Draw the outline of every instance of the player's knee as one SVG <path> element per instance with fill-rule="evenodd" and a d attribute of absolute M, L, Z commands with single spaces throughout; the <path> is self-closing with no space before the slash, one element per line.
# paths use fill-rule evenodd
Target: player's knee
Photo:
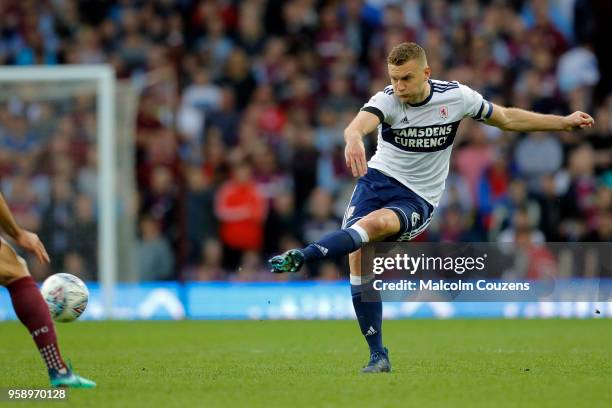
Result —
<path fill-rule="evenodd" d="M 360 220 L 357 224 L 363 228 L 368 234 L 372 242 L 376 236 L 377 237 L 381 228 L 382 224 L 379 220 L 373 217 L 368 216 Z"/>
<path fill-rule="evenodd" d="M 29 275 L 27 265 L 24 259 L 16 254 L 11 248 L 2 248 L 3 253 L 1 257 L 2 261 L 0 264 L 0 285 L 6 286 L 16 280 Z"/>
<path fill-rule="evenodd" d="M 17 273 L 4 273 L 0 274 L 0 285 L 5 286 L 7 286 L 13 282 L 24 277 L 29 275 L 29 274 L 26 269 L 25 271 L 21 271 Z"/>
<path fill-rule="evenodd" d="M 368 233 L 372 240 L 375 240 L 383 238 L 392 234 L 395 232 L 396 226 L 394 220 L 390 217 L 385 215 L 379 214 L 373 214 L 362 220 L 362 226 Z"/>

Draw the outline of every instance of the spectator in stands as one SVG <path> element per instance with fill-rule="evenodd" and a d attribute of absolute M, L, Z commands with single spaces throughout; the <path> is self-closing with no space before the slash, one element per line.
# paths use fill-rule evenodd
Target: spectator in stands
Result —
<path fill-rule="evenodd" d="M 94 204 L 90 198 L 84 194 L 78 194 L 74 200 L 74 218 L 73 223 L 68 232 L 68 248 L 78 257 L 83 269 L 87 274 L 88 279 L 97 279 L 97 272 L 98 232 L 98 225 L 96 221 L 94 210 Z"/>
<path fill-rule="evenodd" d="M 515 152 L 515 160 L 519 171 L 524 177 L 527 182 L 530 191 L 537 191 L 540 185 L 539 181 L 542 176 L 546 174 L 553 173 L 560 169 L 563 161 L 563 152 L 560 140 L 554 135 L 546 133 L 532 133 L 518 142 Z"/>
<path fill-rule="evenodd" d="M 141 211 L 159 222 L 162 233 L 171 240 L 171 242 L 175 241 L 177 237 L 176 213 L 178 210 L 178 192 L 173 175 L 168 168 L 162 166 L 158 166 L 153 169 L 151 177 L 151 188 L 142 198 Z"/>
<path fill-rule="evenodd" d="M 527 225 L 531 227 L 539 226 L 541 214 L 540 208 L 537 202 L 529 196 L 527 188 L 526 182 L 521 179 L 514 179 L 509 186 L 509 192 L 507 198 L 499 201 L 493 210 L 489 227 L 489 236 L 490 240 L 494 241 L 500 231 L 507 230 L 519 222 L 521 227 L 525 225 L 522 218 L 523 213 L 516 218 L 517 212 L 526 212 L 528 219 Z"/>
<path fill-rule="evenodd" d="M 163 280 L 171 279 L 176 277 L 171 247 L 167 239 L 161 233 L 160 222 L 153 217 L 149 216 L 144 216 L 140 222 L 140 237 L 137 250 L 138 275 L 139 279 L 144 281 Z"/>
<path fill-rule="evenodd" d="M 210 74 L 207 70 L 201 69 L 195 73 L 192 83 L 186 87 L 183 93 L 180 106 L 177 113 L 178 129 L 186 138 L 192 149 L 199 153 L 199 147 L 202 143 L 206 119 L 211 111 L 217 110 L 221 104 L 221 91 L 219 87 L 211 82 Z"/>
<path fill-rule="evenodd" d="M 46 245 L 50 258 L 54 260 L 51 266 L 55 272 L 59 272 L 64 263 L 64 256 L 70 250 L 69 246 L 69 235 L 71 230 L 74 225 L 74 191 L 68 180 L 61 178 L 57 178 L 52 181 L 51 196 L 51 200 L 48 206 L 43 212 L 42 216 L 41 235 Z"/>
<path fill-rule="evenodd" d="M 280 242 L 286 239 L 296 239 L 300 234 L 300 228 L 296 214 L 293 194 L 289 190 L 284 190 L 277 193 L 271 201 L 265 224 L 265 236 L 264 253 L 270 255 L 278 252 L 280 247 Z"/>
<path fill-rule="evenodd" d="M 215 200 L 215 213 L 219 221 L 219 229 L 220 239 L 223 244 L 224 260 L 223 264 L 230 270 L 236 270 L 244 253 L 248 251 L 261 251 L 263 247 L 263 229 L 267 208 L 264 197 L 253 179 L 252 166 L 244 157 L 237 157 L 232 164 L 231 173 L 231 178 L 220 186 Z"/>
<path fill-rule="evenodd" d="M 474 201 L 477 201 L 478 184 L 485 169 L 490 165 L 494 158 L 494 149 L 487 141 L 487 137 L 482 125 L 478 124 L 470 124 L 470 128 L 467 132 L 471 138 L 469 144 L 458 151 L 455 157 L 455 165 L 457 170 L 466 181 L 472 195 Z"/>
<path fill-rule="evenodd" d="M 335 218 L 332 211 L 332 197 L 329 192 L 321 188 L 317 188 L 311 193 L 308 208 L 308 214 L 302 226 L 304 242 L 313 242 L 330 232 L 340 228 L 340 221 Z"/>
<path fill-rule="evenodd" d="M 555 181 L 554 175 L 548 174 L 540 178 L 541 185 L 539 189 L 538 199 L 541 212 L 540 222 L 539 226 L 545 235 L 548 242 L 555 242 L 559 240 L 559 228 L 561 220 L 561 208 L 559 194 Z"/>
<path fill-rule="evenodd" d="M 207 239 L 203 244 L 201 250 L 201 262 L 191 269 L 186 278 L 191 280 L 208 281 L 213 281 L 224 280 L 226 272 L 223 267 L 222 263 L 223 257 L 223 251 L 221 243 L 215 239 Z"/>
<path fill-rule="evenodd" d="M 568 174 L 570 178 L 570 183 L 567 191 L 562 199 L 562 216 L 563 218 L 561 235 L 564 240 L 573 241 L 578 241 L 583 240 L 587 233 L 595 227 L 597 210 L 596 205 L 597 182 L 594 176 L 594 153 L 592 147 L 587 144 L 583 144 L 573 151 L 570 156 L 569 161 Z"/>
<path fill-rule="evenodd" d="M 469 228 L 470 220 L 462 211 L 458 205 L 450 205 L 443 210 L 440 215 L 442 219 L 439 224 L 440 228 L 436 240 L 442 242 L 456 242 L 477 241 L 474 236 L 470 236 Z"/>
<path fill-rule="evenodd" d="M 211 239 L 215 239 L 218 235 L 218 229 L 217 220 L 214 213 L 214 197 L 215 191 L 208 178 L 202 171 L 199 166 L 190 166 L 186 168 L 187 190 L 185 194 L 185 210 L 188 221 L 186 224 L 186 230 L 188 250 L 188 263 L 195 263 L 200 261 L 202 243 Z"/>
<path fill-rule="evenodd" d="M 530 216 L 528 207 L 520 207 L 514 212 L 511 226 L 501 232 L 497 238 L 497 241 L 503 243 L 522 243 L 526 242 L 534 244 L 540 244 L 545 242 L 545 236 L 539 229 L 535 228 Z"/>
<path fill-rule="evenodd" d="M 85 281 L 91 281 L 96 279 L 96 274 L 94 274 L 92 269 L 88 268 L 84 259 L 78 254 L 74 252 L 69 252 L 64 258 L 64 263 L 62 273 L 68 273 L 76 276 Z"/>

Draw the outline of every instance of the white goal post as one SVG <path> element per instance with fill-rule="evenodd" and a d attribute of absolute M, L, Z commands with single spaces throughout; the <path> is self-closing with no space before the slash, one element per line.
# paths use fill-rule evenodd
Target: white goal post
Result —
<path fill-rule="evenodd" d="M 110 65 L 62 65 L 55 66 L 0 67 L 0 82 L 48 82 L 71 81 L 93 81 L 96 85 L 96 117 L 98 152 L 98 169 L 99 173 L 98 194 L 98 206 L 100 211 L 98 233 L 98 273 L 103 297 L 104 317 L 112 318 L 113 293 L 117 278 L 116 224 L 117 220 L 116 206 L 117 200 L 116 188 L 115 115 L 115 73 Z"/>

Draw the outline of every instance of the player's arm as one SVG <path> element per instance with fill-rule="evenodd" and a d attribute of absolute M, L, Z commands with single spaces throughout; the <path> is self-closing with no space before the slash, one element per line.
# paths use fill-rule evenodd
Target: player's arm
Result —
<path fill-rule="evenodd" d="M 361 110 L 347 127 L 344 132 L 344 137 L 346 145 L 345 150 L 345 157 L 347 168 L 348 166 L 351 170 L 354 177 L 366 175 L 367 169 L 367 164 L 364 144 L 363 143 L 363 137 L 376 129 L 381 122 L 380 118 L 376 114 L 363 110 Z"/>
<path fill-rule="evenodd" d="M 13 239 L 16 240 L 17 236 L 20 234 L 21 230 L 14 219 L 11 211 L 2 194 L 0 194 L 0 226 L 5 233 Z"/>
<path fill-rule="evenodd" d="M 19 245 L 25 249 L 35 254 L 41 262 L 49 262 L 50 260 L 44 246 L 36 234 L 25 230 L 18 226 L 2 194 L 0 194 L 0 228 L 8 235 Z"/>
<path fill-rule="evenodd" d="M 490 117 L 485 120 L 485 123 L 492 125 L 504 130 L 525 132 L 532 131 L 567 131 L 590 127 L 594 126 L 594 121 L 591 116 L 583 112 L 578 111 L 566 116 L 543 114 L 532 112 L 518 108 L 507 107 L 503 107 L 493 104 L 493 108 Z"/>

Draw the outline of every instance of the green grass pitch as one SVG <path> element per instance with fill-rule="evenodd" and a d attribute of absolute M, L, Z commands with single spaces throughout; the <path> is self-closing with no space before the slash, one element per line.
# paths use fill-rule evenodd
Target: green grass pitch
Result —
<path fill-rule="evenodd" d="M 358 370 L 367 360 L 366 347 L 354 321 L 277 321 L 81 322 L 57 325 L 64 356 L 72 360 L 77 372 L 98 382 L 97 390 L 72 390 L 68 403 L 55 403 L 51 406 L 106 407 L 377 407 L 612 407 L 612 322 L 608 320 L 454 320 L 450 321 L 403 320 L 384 322 L 384 332 L 394 370 L 392 374 L 362 375 Z M 0 324 L 0 387 L 47 387 L 46 373 L 25 329 L 15 322 Z M 39 407 L 47 403 L 36 402 L 29 405 Z M 25 406 L 21 402 L 9 406 Z"/>

